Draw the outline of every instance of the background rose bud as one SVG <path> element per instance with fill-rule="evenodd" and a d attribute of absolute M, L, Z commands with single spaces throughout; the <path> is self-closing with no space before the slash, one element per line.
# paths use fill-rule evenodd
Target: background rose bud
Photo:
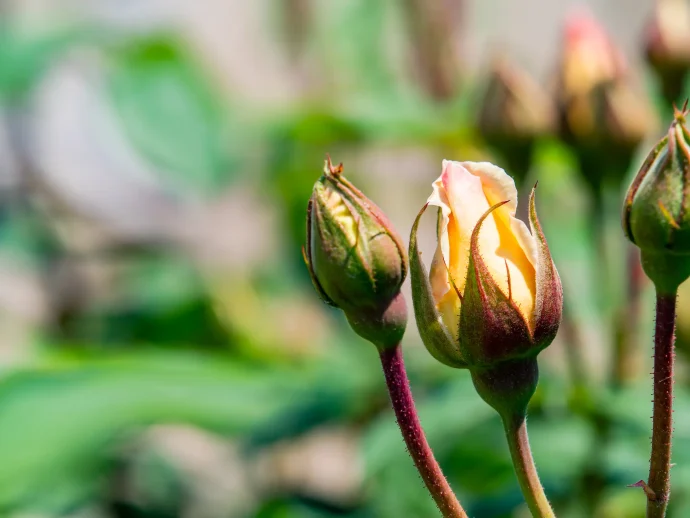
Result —
<path fill-rule="evenodd" d="M 656 73 L 661 83 L 662 93 L 669 104 L 678 100 L 682 93 L 685 77 L 690 67 L 690 7 L 685 0 L 658 0 L 651 18 L 645 32 L 645 52 L 647 60 Z"/>
<path fill-rule="evenodd" d="M 570 17 L 566 23 L 556 90 L 561 135 L 572 146 L 578 157 L 583 175 L 593 189 L 599 190 L 604 179 L 609 176 L 616 185 L 623 180 L 635 149 L 656 126 L 656 117 L 646 97 L 638 91 L 627 72 L 623 56 L 597 21 L 585 11 Z"/>
<path fill-rule="evenodd" d="M 629 189 L 627 194 L 623 212 L 623 227 L 628 238 L 642 250 L 643 267 L 659 291 L 673 292 L 690 274 L 690 198 L 687 187 L 690 183 L 690 133 L 686 125 L 687 109 L 676 112 L 667 135 L 659 142 L 648 156 Z"/>
<path fill-rule="evenodd" d="M 538 138 L 551 133 L 555 130 L 555 109 L 552 100 L 545 90 L 523 70 L 513 65 L 504 58 L 494 59 L 489 75 L 477 122 L 478 129 L 487 143 L 501 153 L 514 176 L 521 180 L 526 175 L 530 163 L 533 145 Z"/>
<path fill-rule="evenodd" d="M 308 206 L 307 229 L 307 242 L 304 255 L 314 285 L 324 301 L 344 311 L 352 327 L 358 334 L 380 346 L 396 345 L 402 337 L 406 325 L 407 313 L 404 297 L 399 292 L 407 272 L 406 254 L 401 240 L 382 211 L 361 192 L 342 176 L 342 165 L 333 168 L 329 158 L 326 163 L 325 174 L 316 182 Z"/>

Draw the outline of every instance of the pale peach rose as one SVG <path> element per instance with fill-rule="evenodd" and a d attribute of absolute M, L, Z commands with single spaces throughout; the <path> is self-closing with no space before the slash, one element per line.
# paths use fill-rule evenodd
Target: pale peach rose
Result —
<path fill-rule="evenodd" d="M 562 311 L 562 292 L 561 283 L 536 214 L 533 193 L 530 199 L 530 230 L 524 222 L 515 217 L 517 205 L 517 192 L 512 178 L 502 169 L 489 163 L 443 161 L 442 175 L 433 183 L 433 191 L 426 204 L 439 207 L 438 228 L 438 244 L 430 271 L 427 276 L 417 245 L 416 232 L 423 209 L 414 224 L 410 241 L 410 267 L 415 315 L 420 334 L 427 348 L 435 358 L 451 366 L 483 369 L 490 365 L 514 359 L 533 358 L 553 340 L 560 323 Z"/>
<path fill-rule="evenodd" d="M 492 212 L 483 223 L 479 235 L 479 251 L 496 283 L 504 294 L 513 300 L 530 328 L 533 328 L 536 291 L 535 267 L 537 260 L 536 244 L 525 223 L 515 217 L 517 205 L 517 192 L 512 178 L 502 169 L 490 163 L 456 162 L 444 160 L 442 174 L 433 184 L 433 192 L 428 200 L 429 205 L 440 207 L 441 216 L 437 249 L 431 266 L 430 279 L 435 301 L 446 326 L 457 336 L 461 301 L 458 293 L 464 293 L 470 257 L 470 237 L 477 223 L 483 214 L 492 206 L 503 201 L 508 201 Z M 449 273 L 457 290 L 451 285 Z"/>

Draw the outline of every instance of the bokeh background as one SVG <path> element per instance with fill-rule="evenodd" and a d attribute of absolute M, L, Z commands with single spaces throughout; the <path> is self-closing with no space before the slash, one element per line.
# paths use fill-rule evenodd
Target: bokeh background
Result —
<path fill-rule="evenodd" d="M 522 193 L 537 180 L 539 213 L 566 291 L 566 320 L 555 343 L 541 355 L 542 380 L 529 412 L 532 446 L 541 477 L 559 517 L 634 518 L 644 516 L 645 497 L 641 489 L 625 487 L 647 476 L 651 422 L 650 367 L 653 297 L 619 228 L 623 191 L 669 115 L 656 77 L 644 62 L 643 37 L 654 1 L 421 0 L 4 0 L 0 6 L 0 517 L 282 518 L 424 518 L 438 515 L 407 455 L 390 409 L 375 349 L 354 335 L 340 314 L 319 302 L 301 258 L 307 200 L 327 153 L 345 165 L 345 173 L 388 213 L 404 239 L 445 159 L 492 159 L 517 176 Z M 600 146 L 585 162 L 571 141 L 555 132 L 536 139 L 523 171 L 511 171 L 509 156 L 482 136 L 477 123 L 495 54 L 503 55 L 556 96 L 565 20 L 586 8 L 600 21 L 629 64 L 629 74 L 641 96 L 623 104 L 626 113 L 645 101 L 653 114 L 627 162 L 611 164 L 609 148 Z M 412 386 L 429 441 L 470 516 L 482 518 L 527 517 L 497 416 L 474 392 L 468 373 L 436 364 L 423 347 L 412 321 L 403 345 Z M 669 517 L 690 517 L 690 381 L 686 356 L 690 297 L 681 296 L 672 501 Z M 615 180 L 594 188 L 589 170 L 614 166 Z M 433 217 L 427 218 L 421 237 L 426 258 L 433 252 Z"/>

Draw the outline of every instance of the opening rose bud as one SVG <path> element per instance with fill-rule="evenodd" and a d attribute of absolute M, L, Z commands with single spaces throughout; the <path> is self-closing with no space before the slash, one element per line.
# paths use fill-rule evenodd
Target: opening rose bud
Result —
<path fill-rule="evenodd" d="M 675 110 L 675 116 L 666 136 L 656 145 L 643 164 L 628 191 L 623 210 L 623 228 L 628 238 L 641 249 L 642 260 L 645 271 L 660 292 L 674 293 L 679 284 L 690 276 L 690 191 L 690 133 L 687 127 L 687 105 L 681 110 Z"/>
<path fill-rule="evenodd" d="M 324 301 L 344 311 L 352 328 L 361 336 L 382 348 L 398 344 L 405 330 L 407 315 L 405 300 L 399 291 L 407 273 L 406 253 L 401 240 L 382 211 L 342 175 L 342 164 L 336 167 L 327 159 L 323 177 L 316 182 L 308 205 L 307 226 L 307 242 L 303 254 L 314 285 Z"/>
<path fill-rule="evenodd" d="M 556 90 L 561 135 L 574 148 L 583 175 L 595 192 L 599 191 L 606 176 L 615 183 L 620 183 L 636 148 L 656 125 L 656 117 L 646 97 L 640 93 L 632 78 L 627 72 L 623 55 L 613 43 L 604 29 L 587 11 L 574 13 L 568 20 L 565 27 Z"/>
<path fill-rule="evenodd" d="M 683 90 L 685 76 L 690 68 L 690 8 L 685 0 L 659 0 L 656 4 L 653 14 L 647 26 L 645 34 L 645 48 L 647 60 L 658 76 L 661 81 L 662 91 L 666 101 L 670 103 L 677 101 Z"/>
<path fill-rule="evenodd" d="M 424 343 L 435 358 L 451 366 L 469 368 L 473 373 L 489 369 L 504 368 L 507 363 L 534 357 L 553 340 L 560 324 L 562 309 L 562 290 L 560 280 L 536 215 L 533 194 L 530 200 L 530 220 L 533 233 L 516 216 L 517 194 L 513 180 L 501 169 L 489 163 L 458 162 L 444 161 L 442 176 L 434 182 L 428 205 L 439 206 L 438 244 L 429 275 L 426 275 L 417 246 L 416 231 L 423 209 L 413 227 L 410 245 L 410 262 L 415 313 Z M 530 366 L 524 374 L 535 385 L 534 367 Z"/>

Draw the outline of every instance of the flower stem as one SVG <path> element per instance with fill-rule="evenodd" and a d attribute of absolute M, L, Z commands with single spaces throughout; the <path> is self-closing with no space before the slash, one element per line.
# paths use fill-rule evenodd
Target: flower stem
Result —
<path fill-rule="evenodd" d="M 637 247 L 629 245 L 626 252 L 627 256 L 626 274 L 627 278 L 627 293 L 625 306 L 619 308 L 614 325 L 614 346 L 611 379 L 614 387 L 618 388 L 635 379 L 640 362 L 639 353 L 635 340 L 635 323 L 639 321 L 641 299 L 646 278 L 640 260 L 640 253 Z"/>
<path fill-rule="evenodd" d="M 380 350 L 380 357 L 391 401 L 400 429 L 408 450 L 426 486 L 444 518 L 467 518 L 467 515 L 461 506 L 444 476 L 427 441 L 416 410 L 404 364 L 401 345 Z"/>
<path fill-rule="evenodd" d="M 676 303 L 676 293 L 666 294 L 657 292 L 656 301 L 656 318 L 654 360 L 653 419 L 652 446 L 648 486 L 653 491 L 648 493 L 647 518 L 661 518 L 665 516 L 670 492 L 670 467 L 672 427 L 673 378 L 674 348 L 674 334 Z"/>
<path fill-rule="evenodd" d="M 505 416 L 503 421 L 507 439 L 513 463 L 520 486 L 528 506 L 533 516 L 537 518 L 556 518 L 552 510 L 538 476 L 530 448 L 526 426 L 526 416 Z"/>

